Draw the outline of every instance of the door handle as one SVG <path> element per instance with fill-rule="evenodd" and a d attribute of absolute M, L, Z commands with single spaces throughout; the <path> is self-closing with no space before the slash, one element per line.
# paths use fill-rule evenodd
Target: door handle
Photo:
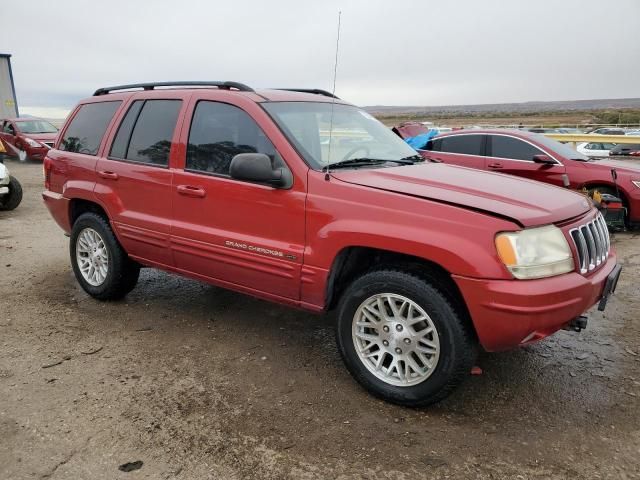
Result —
<path fill-rule="evenodd" d="M 488 167 L 494 169 L 499 169 L 503 168 L 503 164 L 498 162 L 493 162 L 495 163 L 490 163 L 489 162 Z"/>
<path fill-rule="evenodd" d="M 110 171 L 98 171 L 98 175 L 102 178 L 106 179 L 117 180 L 119 177 L 117 173 Z"/>
<path fill-rule="evenodd" d="M 182 195 L 194 197 L 199 198 L 203 198 L 206 196 L 206 192 L 203 188 L 187 185 L 178 185 L 177 188 L 178 193 Z"/>

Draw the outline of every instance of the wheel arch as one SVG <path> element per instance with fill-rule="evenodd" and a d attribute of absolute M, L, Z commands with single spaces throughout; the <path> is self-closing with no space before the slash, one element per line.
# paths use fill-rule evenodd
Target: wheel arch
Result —
<path fill-rule="evenodd" d="M 477 338 L 471 317 L 461 292 L 449 272 L 437 262 L 420 257 L 384 249 L 362 246 L 348 246 L 339 251 L 334 259 L 328 276 L 326 288 L 326 310 L 333 310 L 337 305 L 342 295 L 352 281 L 360 276 L 374 269 L 396 269 L 411 273 L 430 282 L 447 297 L 466 324 Z"/>
<path fill-rule="evenodd" d="M 629 196 L 625 190 L 618 185 L 617 188 L 613 182 L 599 181 L 593 181 L 591 182 L 585 182 L 582 187 L 588 190 L 598 188 L 605 188 L 612 191 L 621 198 L 622 202 L 628 210 L 630 207 Z"/>
<path fill-rule="evenodd" d="M 90 212 L 102 216 L 108 223 L 110 220 L 106 211 L 98 202 L 80 198 L 74 198 L 69 201 L 69 220 L 70 226 L 73 226 L 78 217 L 84 213 Z"/>

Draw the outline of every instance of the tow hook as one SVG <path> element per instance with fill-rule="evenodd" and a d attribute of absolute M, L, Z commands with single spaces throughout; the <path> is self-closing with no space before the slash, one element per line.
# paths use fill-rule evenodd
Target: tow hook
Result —
<path fill-rule="evenodd" d="M 576 332 L 581 332 L 581 330 L 586 329 L 588 322 L 588 316 L 581 315 L 573 319 L 564 329 Z"/>

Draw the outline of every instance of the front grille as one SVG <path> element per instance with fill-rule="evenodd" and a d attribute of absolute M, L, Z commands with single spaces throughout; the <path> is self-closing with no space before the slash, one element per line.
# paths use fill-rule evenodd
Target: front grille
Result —
<path fill-rule="evenodd" d="M 594 270 L 606 262 L 610 249 L 610 238 L 606 223 L 602 215 L 598 213 L 595 219 L 585 224 L 570 230 L 570 234 L 576 247 L 579 263 L 580 273 L 585 274 Z"/>

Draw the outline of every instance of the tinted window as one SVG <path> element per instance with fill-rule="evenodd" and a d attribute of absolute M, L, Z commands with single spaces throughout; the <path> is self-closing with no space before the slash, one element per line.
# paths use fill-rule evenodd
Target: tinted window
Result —
<path fill-rule="evenodd" d="M 142 107 L 144 101 L 139 100 L 134 102 L 125 116 L 120 125 L 117 133 L 112 145 L 109 156 L 111 157 L 124 159 L 128 148 L 132 130 Z"/>
<path fill-rule="evenodd" d="M 83 105 L 74 117 L 65 133 L 59 148 L 63 150 L 91 155 L 96 155 L 98 149 L 103 136 L 115 112 L 120 105 L 121 101 L 113 101 L 109 102 L 92 103 Z"/>
<path fill-rule="evenodd" d="M 138 162 L 167 166 L 172 138 L 181 104 L 181 100 L 149 100 L 144 103 L 135 123 L 126 153 L 125 159 Z"/>
<path fill-rule="evenodd" d="M 234 156 L 241 153 L 263 153 L 270 157 L 275 167 L 284 165 L 273 145 L 262 130 L 248 114 L 239 108 L 231 105 L 217 102 L 202 101 L 197 104 L 190 129 L 186 163 L 186 169 L 199 171 L 222 175 L 228 175 L 231 161 Z"/>
<path fill-rule="evenodd" d="M 429 140 L 424 147 L 424 150 L 437 151 L 441 151 L 441 147 L 442 141 L 441 139 L 435 139 L 433 140 Z"/>
<path fill-rule="evenodd" d="M 482 155 L 484 135 L 456 135 L 454 136 L 448 136 L 440 138 L 441 142 L 440 151 L 445 152 L 473 155 Z"/>
<path fill-rule="evenodd" d="M 512 137 L 492 135 L 491 137 L 491 156 L 501 158 L 522 160 L 533 161 L 533 155 L 543 154 L 542 151 L 530 144 L 521 140 Z"/>

